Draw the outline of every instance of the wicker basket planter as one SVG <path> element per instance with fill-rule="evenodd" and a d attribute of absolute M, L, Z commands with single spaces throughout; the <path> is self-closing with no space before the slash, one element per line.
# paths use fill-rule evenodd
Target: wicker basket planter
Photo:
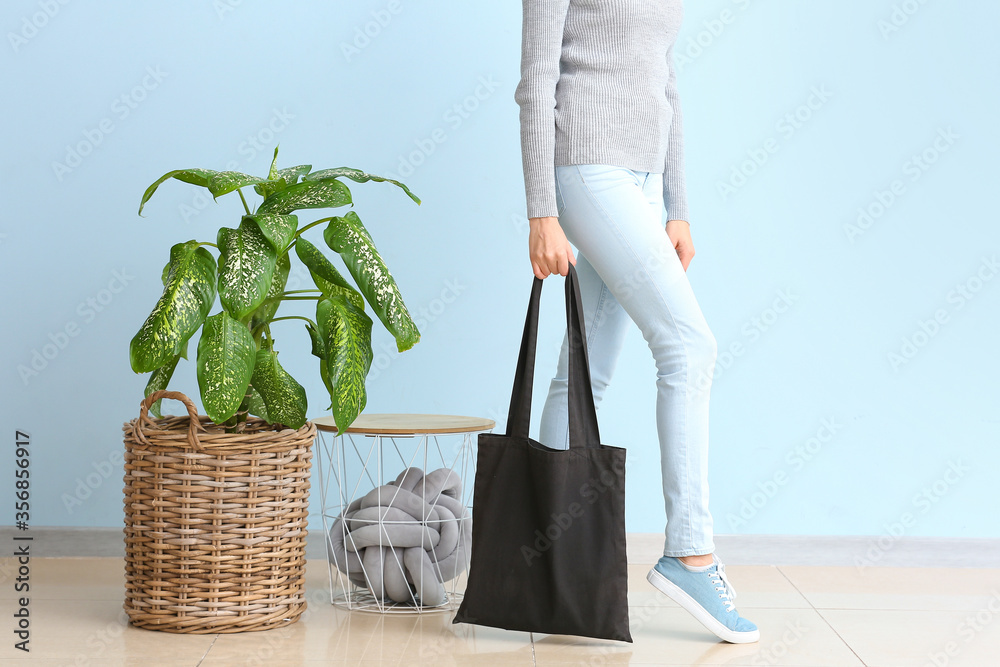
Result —
<path fill-rule="evenodd" d="M 139 418 L 124 423 L 125 477 L 126 611 L 133 626 L 177 633 L 228 633 L 271 629 L 294 623 L 306 608 L 304 584 L 310 466 L 316 430 L 311 421 L 298 430 L 276 430 L 261 419 L 250 418 L 243 433 L 226 433 L 205 416 L 199 416 L 193 403 L 182 393 L 157 390 L 141 403 Z M 189 416 L 168 416 L 154 421 L 148 414 L 151 404 L 162 397 L 184 401 Z"/>

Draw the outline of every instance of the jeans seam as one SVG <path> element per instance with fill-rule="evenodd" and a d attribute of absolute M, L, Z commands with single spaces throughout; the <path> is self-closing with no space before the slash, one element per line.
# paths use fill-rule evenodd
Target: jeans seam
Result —
<path fill-rule="evenodd" d="M 613 226 L 615 232 L 634 257 L 641 263 L 640 257 L 631 244 L 621 232 L 620 228 L 608 211 L 599 197 L 594 193 L 578 168 L 577 172 L 586 191 L 603 215 Z M 686 464 L 683 471 L 684 479 L 684 500 L 686 504 L 686 509 L 688 542 L 693 544 L 692 503 L 690 491 L 690 465 Z M 654 288 L 670 318 L 671 325 L 678 334 L 678 339 L 684 352 L 685 360 L 689 356 L 685 341 L 669 307 L 668 302 L 660 289 L 659 285 L 651 281 Z M 688 385 L 689 375 L 689 370 L 687 362 L 684 368 L 685 401 L 684 420 L 684 434 L 688 434 L 688 424 L 687 420 L 690 409 L 690 393 Z M 685 461 L 689 462 L 690 448 L 685 445 Z"/>
<path fill-rule="evenodd" d="M 596 195 L 581 175 L 581 181 L 593 201 L 599 206 L 602 213 L 609 221 L 614 222 L 614 218 L 610 214 Z M 655 282 L 651 281 L 670 318 L 672 327 L 680 334 L 680 330 L 667 303 L 668 303 L 659 287 Z M 615 233 L 616 233 L 636 259 L 639 259 L 639 255 L 621 232 L 618 225 L 614 224 Z M 682 334 L 678 338 L 684 350 L 685 357 L 689 356 Z M 687 384 L 688 376 L 688 368 L 685 364 L 684 374 L 685 385 Z"/>
<path fill-rule="evenodd" d="M 714 541 L 700 547 L 696 546 L 685 549 L 664 550 L 664 556 L 677 558 L 692 555 L 703 555 L 714 552 Z"/>

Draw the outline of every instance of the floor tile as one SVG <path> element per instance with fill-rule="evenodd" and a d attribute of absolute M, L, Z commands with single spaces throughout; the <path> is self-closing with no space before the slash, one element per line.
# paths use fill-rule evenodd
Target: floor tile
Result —
<path fill-rule="evenodd" d="M 0 659 L 0 667 L 19 665 L 30 665 L 34 667 L 73 667 L 77 665 L 86 665 L 96 667 L 201 667 L 200 658 L 193 658 L 185 660 L 177 660 L 161 657 L 135 657 L 106 655 L 97 660 L 80 659 L 69 662 L 66 658 L 52 658 Z"/>
<path fill-rule="evenodd" d="M 780 566 L 780 570 L 813 606 L 824 609 L 877 609 L 972 610 L 982 608 L 993 595 L 1000 597 L 1000 569 L 944 568 L 884 568 Z"/>
<path fill-rule="evenodd" d="M 243 661 L 235 661 L 231 658 L 213 658 L 209 656 L 196 667 L 234 667 L 238 665 L 260 665 L 264 667 L 318 667 L 322 666 L 339 667 L 382 667 L 395 664 L 378 661 L 343 661 L 299 659 L 293 660 L 271 659 L 265 662 Z"/>
<path fill-rule="evenodd" d="M 396 665 L 531 664 L 531 644 L 529 634 L 452 623 L 453 613 L 427 613 L 419 615 L 381 614 L 366 612 L 349 612 L 314 599 L 326 596 L 325 589 L 310 589 L 310 605 L 298 623 L 266 632 L 219 636 L 206 656 L 212 660 L 255 660 L 268 664 L 275 659 L 303 661 L 322 656 L 333 662 L 346 661 L 352 664 L 367 661 Z"/>
<path fill-rule="evenodd" d="M 761 641 L 751 644 L 730 644 L 719 640 L 683 609 L 667 607 L 640 607 L 631 609 L 631 628 L 634 644 L 552 635 L 535 635 L 536 665 L 585 664 L 630 665 L 638 664 L 677 665 L 794 665 L 798 667 L 817 665 L 859 666 L 863 664 L 814 609 L 759 609 L 747 615 L 761 629 Z"/>
<path fill-rule="evenodd" d="M 920 666 L 955 667 L 988 667 L 1000 664 L 1000 600 L 995 600 L 991 608 L 985 604 L 980 610 L 966 611 L 890 610 L 819 610 L 821 614 L 852 649 L 871 667 L 916 667 Z"/>
<path fill-rule="evenodd" d="M 330 604 L 328 571 L 324 560 L 309 560 L 306 573 L 307 609 L 298 623 L 271 631 L 225 635 L 184 635 L 129 628 L 122 606 L 124 569 L 122 558 L 35 558 L 31 567 L 31 653 L 27 657 L 10 643 L 0 648 L 0 665 L 28 664 L 49 667 L 71 665 L 193 667 L 220 667 L 224 665 L 414 665 L 607 665 L 834 665 L 983 667 L 1000 663 L 994 657 L 1000 649 L 1000 569 L 770 566 L 727 566 L 741 612 L 761 627 L 761 642 L 737 646 L 720 641 L 644 579 L 650 565 L 634 564 L 629 567 L 629 601 L 634 644 L 524 633 L 452 623 L 453 612 L 406 615 L 348 612 Z M 0 558 L 0 597 L 10 609 L 17 563 Z"/>
<path fill-rule="evenodd" d="M 454 614 L 426 614 L 419 617 L 409 641 L 404 650 L 400 665 L 417 667 L 423 665 L 533 665 L 533 655 L 530 635 L 526 633 L 452 622 Z"/>
<path fill-rule="evenodd" d="M 112 600 L 32 600 L 30 606 L 31 622 L 30 651 L 32 660 L 59 659 L 68 664 L 82 664 L 101 665 L 128 657 L 144 658 L 165 657 L 170 660 L 195 662 L 205 655 L 215 635 L 184 635 L 138 629 L 127 625 L 127 618 L 120 601 Z M 0 659 L 23 658 L 22 653 L 13 647 L 13 642 L 5 642 L 0 649 Z"/>
<path fill-rule="evenodd" d="M 33 599 L 123 600 L 125 593 L 124 559 L 103 557 L 99 558 L 32 558 L 30 564 L 30 592 Z M 0 581 L 5 573 L 16 572 L 17 564 L 14 558 L 0 559 Z M 12 585 L 0 585 L 0 599 L 13 599 L 18 594 Z M 14 575 L 8 578 L 13 581 Z"/>

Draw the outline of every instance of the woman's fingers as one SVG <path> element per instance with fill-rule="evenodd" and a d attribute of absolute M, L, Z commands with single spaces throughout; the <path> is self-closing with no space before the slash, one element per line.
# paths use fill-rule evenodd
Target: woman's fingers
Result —
<path fill-rule="evenodd" d="M 531 231 L 529 238 L 529 255 L 533 271 L 536 276 L 542 279 L 552 274 L 567 275 L 569 270 L 569 264 L 575 264 L 572 248 L 556 217 L 530 218 Z"/>
<path fill-rule="evenodd" d="M 682 264 L 683 269 L 687 271 L 689 265 L 695 254 L 693 247 L 683 244 L 677 247 L 678 256 Z"/>
<path fill-rule="evenodd" d="M 667 222 L 666 231 L 675 249 L 682 264 L 683 269 L 687 271 L 689 265 L 695 254 L 693 243 L 690 233 L 690 226 L 686 221 L 678 220 L 671 220 Z"/>
<path fill-rule="evenodd" d="M 566 247 L 566 253 L 567 259 L 569 263 L 575 266 L 576 261 L 573 253 L 572 248 L 567 240 Z M 567 272 L 568 274 L 568 267 Z"/>
<path fill-rule="evenodd" d="M 564 276 L 568 275 L 568 266 L 569 262 L 568 255 L 565 251 L 558 257 L 557 264 L 557 271 L 559 275 Z"/>

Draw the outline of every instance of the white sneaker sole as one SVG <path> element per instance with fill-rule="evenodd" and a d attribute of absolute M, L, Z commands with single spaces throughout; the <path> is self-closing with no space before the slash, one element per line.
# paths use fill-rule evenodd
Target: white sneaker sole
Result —
<path fill-rule="evenodd" d="M 750 643 L 759 641 L 760 634 L 758 629 L 746 632 L 739 632 L 730 629 L 715 618 L 696 601 L 682 589 L 653 568 L 647 575 L 647 580 L 655 587 L 690 613 L 709 630 L 722 639 L 731 643 Z"/>

